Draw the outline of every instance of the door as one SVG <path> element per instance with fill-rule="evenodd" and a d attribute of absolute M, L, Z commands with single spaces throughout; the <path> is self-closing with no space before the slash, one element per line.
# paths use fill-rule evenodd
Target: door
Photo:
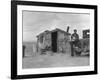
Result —
<path fill-rule="evenodd" d="M 52 32 L 51 36 L 52 38 L 52 50 L 53 52 L 57 52 L 57 30 L 56 32 Z"/>

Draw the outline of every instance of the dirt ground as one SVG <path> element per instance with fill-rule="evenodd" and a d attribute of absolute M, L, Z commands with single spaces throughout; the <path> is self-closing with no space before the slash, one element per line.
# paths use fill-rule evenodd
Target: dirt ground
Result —
<path fill-rule="evenodd" d="M 75 66 L 88 66 L 90 61 L 88 60 L 90 59 L 89 56 L 75 56 L 73 57 L 67 54 L 57 53 L 53 53 L 53 55 L 48 54 L 44 55 L 38 55 L 26 57 L 25 56 L 22 60 L 22 65 L 23 69 L 30 68 L 41 68 L 56 67 L 60 67 Z"/>

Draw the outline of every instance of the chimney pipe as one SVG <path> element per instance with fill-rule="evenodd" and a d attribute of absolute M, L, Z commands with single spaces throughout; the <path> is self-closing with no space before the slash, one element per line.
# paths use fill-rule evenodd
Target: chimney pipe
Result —
<path fill-rule="evenodd" d="M 67 28 L 67 34 L 69 31 L 69 25 Z"/>

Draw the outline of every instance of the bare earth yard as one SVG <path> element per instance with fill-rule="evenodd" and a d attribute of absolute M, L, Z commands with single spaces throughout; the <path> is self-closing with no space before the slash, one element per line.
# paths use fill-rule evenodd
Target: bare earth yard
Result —
<path fill-rule="evenodd" d="M 58 53 L 60 54 L 56 53 L 55 53 L 52 55 L 48 54 L 44 55 L 39 55 L 26 57 L 22 59 L 22 66 L 24 69 L 27 68 L 41 68 L 56 67 L 60 67 L 75 66 L 88 66 L 90 61 L 88 60 L 91 59 L 87 56 L 75 56 L 73 57 L 67 54 Z"/>

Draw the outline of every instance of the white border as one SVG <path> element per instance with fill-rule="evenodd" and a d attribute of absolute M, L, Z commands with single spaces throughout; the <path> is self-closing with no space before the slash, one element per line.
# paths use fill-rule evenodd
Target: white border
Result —
<path fill-rule="evenodd" d="M 93 71 L 94 69 L 94 10 L 90 9 L 86 9 L 70 8 L 63 8 L 59 7 L 61 8 L 55 7 L 51 7 L 35 6 L 28 6 L 18 5 L 17 8 L 17 17 L 18 15 L 17 19 L 18 17 L 17 22 L 18 22 L 17 25 L 18 23 L 17 30 L 18 28 L 17 37 L 18 37 L 17 40 L 17 46 L 18 44 L 17 49 L 18 49 L 17 54 L 17 75 L 33 74 L 38 74 L 53 73 L 68 72 L 72 72 L 87 71 Z M 60 68 L 62 67 L 58 68 L 51 68 L 35 69 L 22 69 L 22 10 L 28 10 L 35 11 L 33 10 L 38 11 L 45 11 L 60 12 L 68 12 L 83 13 L 90 13 L 90 54 L 91 52 L 90 57 L 90 66 L 74 67 L 66 67 Z"/>

